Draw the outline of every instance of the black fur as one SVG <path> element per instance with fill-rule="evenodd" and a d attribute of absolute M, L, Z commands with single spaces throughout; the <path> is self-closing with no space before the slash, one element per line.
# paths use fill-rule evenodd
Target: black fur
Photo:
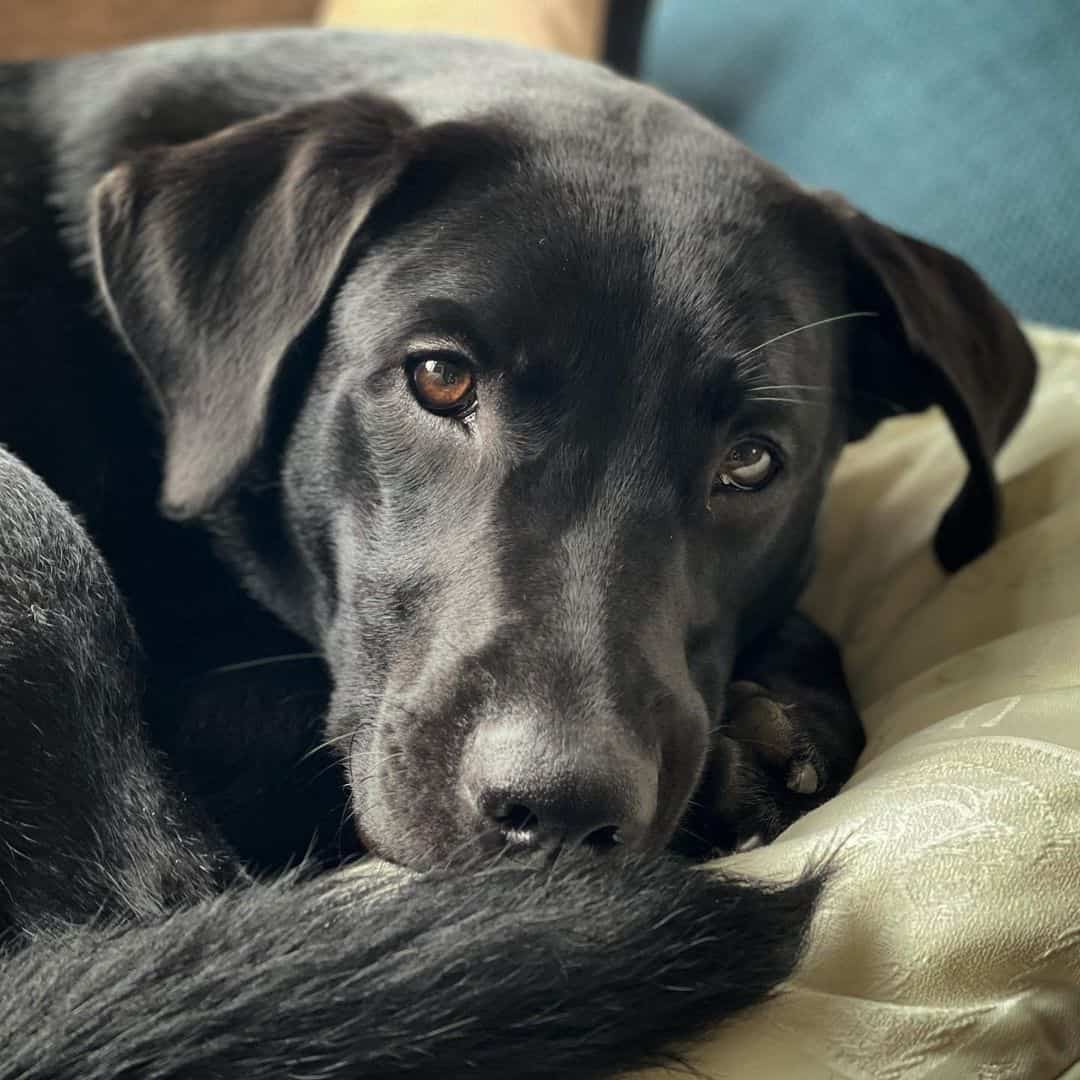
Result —
<path fill-rule="evenodd" d="M 141 733 L 135 640 L 130 623 L 104 564 L 80 526 L 40 480 L 0 449 L 0 567 L 0 744 L 0 878 L 3 917 L 11 934 L 29 938 L 58 926 L 99 919 L 118 920 L 159 916 L 177 906 L 210 897 L 231 874 L 179 795 L 169 793 L 159 778 L 160 768 Z"/>
<path fill-rule="evenodd" d="M 131 930 L 87 930 L 42 938 L 1 964 L 0 1076 L 8 1080 L 100 1080 L 120 1076 L 255 1080 L 294 1076 L 330 1078 L 388 1077 L 585 1078 L 658 1060 L 718 1018 L 761 1000 L 796 963 L 805 919 L 819 888 L 813 879 L 772 892 L 656 859 L 649 865 L 616 870 L 492 871 L 471 876 L 426 875 L 401 884 L 354 884 L 328 879 L 304 885 L 282 883 L 236 892 Z"/>
<path fill-rule="evenodd" d="M 163 781 L 140 730 L 131 627 L 103 563 L 79 525 L 36 477 L 0 450 L 0 560 L 6 571 L 0 594 L 0 740 L 22 752 L 0 756 L 0 873 L 8 922 L 0 959 L 0 1078 L 196 1078 L 454 1076 L 584 1077 L 647 1060 L 716 1019 L 760 1000 L 793 968 L 821 879 L 811 876 L 787 888 L 769 889 L 662 860 L 609 867 L 563 859 L 550 869 L 517 868 L 384 879 L 339 873 L 310 881 L 295 873 L 273 884 L 251 884 Z"/>
<path fill-rule="evenodd" d="M 970 477 L 936 535 L 942 563 L 953 569 L 991 543 L 997 519 L 992 459 L 1028 400 L 1034 361 L 1013 319 L 963 263 L 862 216 L 835 197 L 803 190 L 685 107 L 591 65 L 490 43 L 343 33 L 285 32 L 180 41 L 0 70 L 0 439 L 32 469 L 0 460 L 0 685 L 6 754 L 0 767 L 0 912 L 10 953 L 0 977 L 15 1075 L 382 1075 L 396 1067 L 422 1075 L 587 1075 L 634 1061 L 767 993 L 795 963 L 820 879 L 776 891 L 703 876 L 676 862 L 641 863 L 673 843 L 699 854 L 771 836 L 836 790 L 851 771 L 863 740 L 834 644 L 791 610 L 811 568 L 817 511 L 836 454 L 890 412 L 943 404 L 970 463 Z M 303 860 L 335 866 L 361 846 L 429 875 L 384 888 L 332 879 L 251 883 Z M 476 411 L 455 418 L 425 411 L 410 379 L 415 363 L 448 357 L 477 384 Z M 733 487 L 725 470 L 748 439 L 781 465 L 760 492 Z M 476 872 L 486 852 L 556 867 Z M 514 1040 L 495 1029 L 520 1014 Z"/>

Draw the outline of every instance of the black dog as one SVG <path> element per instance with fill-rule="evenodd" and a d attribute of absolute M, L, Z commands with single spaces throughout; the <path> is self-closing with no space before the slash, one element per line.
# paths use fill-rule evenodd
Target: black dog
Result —
<path fill-rule="evenodd" d="M 942 404 L 970 462 L 970 477 L 940 526 L 935 547 L 946 568 L 959 567 L 991 543 L 997 518 L 992 458 L 1023 412 L 1034 364 L 1017 324 L 962 262 L 868 220 L 835 197 L 802 190 L 688 109 L 593 66 L 507 47 L 434 38 L 291 32 L 182 41 L 50 64 L 2 68 L 4 188 L 0 188 L 0 438 L 79 513 L 126 601 L 148 661 L 145 701 L 135 691 L 127 617 L 88 538 L 20 465 L 2 466 L 6 640 L 0 658 L 9 767 L 0 802 L 0 871 L 12 941 L 33 938 L 2 970 L 19 1075 L 387 1075 L 397 1071 L 576 1076 L 621 1064 L 765 993 L 795 962 L 816 882 L 772 894 L 641 859 L 669 846 L 708 851 L 757 843 L 830 794 L 850 773 L 862 739 L 833 646 L 791 609 L 810 571 L 817 509 L 837 452 L 889 413 Z M 343 761 L 355 831 L 370 850 L 422 870 L 503 852 L 508 871 L 419 878 L 401 893 L 345 904 L 341 883 L 245 887 L 246 871 L 343 844 L 321 756 Z M 139 739 L 139 707 L 180 788 Z M 53 934 L 100 912 L 113 928 Z"/>

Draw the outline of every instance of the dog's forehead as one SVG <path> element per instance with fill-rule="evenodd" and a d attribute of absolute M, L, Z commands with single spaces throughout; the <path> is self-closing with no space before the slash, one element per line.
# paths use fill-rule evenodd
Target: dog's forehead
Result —
<path fill-rule="evenodd" d="M 807 275 L 784 228 L 797 189 L 735 140 L 702 120 L 671 124 L 667 107 L 597 128 L 579 125 L 538 132 L 521 123 L 513 128 L 518 151 L 514 167 L 492 179 L 474 174 L 446 199 L 422 211 L 383 246 L 389 258 L 359 271 L 380 281 L 397 300 L 388 310 L 440 300 L 474 313 L 504 357 L 527 339 L 532 359 L 567 357 L 566 342 L 595 344 L 603 336 L 603 354 L 628 356 L 643 347 L 663 353 L 729 355 L 814 314 L 806 301 Z"/>
<path fill-rule="evenodd" d="M 489 175 L 471 173 L 436 202 L 394 226 L 367 258 L 362 256 L 340 295 L 336 332 L 348 347 L 340 354 L 384 365 L 429 341 L 453 341 L 457 331 L 468 344 L 478 344 L 483 364 L 505 374 L 527 413 L 540 403 L 598 440 L 597 420 L 659 430 L 672 411 L 707 413 L 710 402 L 728 397 L 739 355 L 795 326 L 832 314 L 791 232 L 798 188 L 727 134 L 678 104 L 647 93 L 644 101 L 579 118 L 508 118 L 515 145 L 514 167 Z M 762 385 L 814 382 L 823 371 L 822 336 L 795 351 L 784 347 L 755 354 L 756 375 Z M 709 424 L 680 424 L 687 444 L 708 441 Z"/>
<path fill-rule="evenodd" d="M 492 490 L 523 521 L 543 507 L 559 528 L 603 504 L 611 529 L 624 520 L 658 520 L 700 508 L 713 457 L 735 426 L 732 387 L 740 353 L 828 312 L 787 227 L 798 189 L 712 125 L 664 125 L 662 112 L 603 131 L 518 129 L 514 167 L 491 175 L 469 174 L 405 216 L 388 215 L 386 231 L 364 249 L 336 300 L 332 326 L 333 368 L 345 363 L 359 372 L 398 372 L 404 356 L 463 343 L 481 368 L 477 446 L 491 446 Z M 809 384 L 818 357 L 809 348 L 798 354 L 784 345 L 754 355 L 760 385 Z M 825 436 L 825 411 L 787 408 L 779 427 L 804 461 L 815 460 Z M 477 490 L 473 473 L 439 472 L 470 508 Z"/>
<path fill-rule="evenodd" d="M 732 353 L 804 314 L 808 274 L 794 228 L 800 199 L 794 185 L 726 133 L 714 128 L 673 122 L 668 110 L 659 108 L 649 121 L 612 129 L 603 139 L 550 140 L 536 151 L 530 184 L 520 197 L 532 206 L 538 224 L 549 228 L 556 246 L 547 252 L 562 257 L 567 271 L 587 282 L 586 296 L 619 304 L 629 292 L 672 330 L 698 338 L 701 349 Z"/>

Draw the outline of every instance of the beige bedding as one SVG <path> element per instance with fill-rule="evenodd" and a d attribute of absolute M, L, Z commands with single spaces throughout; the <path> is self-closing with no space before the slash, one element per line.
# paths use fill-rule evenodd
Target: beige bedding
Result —
<path fill-rule="evenodd" d="M 789 877 L 843 839 L 843 863 L 815 921 L 808 958 L 784 994 L 721 1031 L 690 1059 L 709 1077 L 907 1080 L 1053 1078 L 1080 1061 L 1080 335 L 1033 328 L 1043 370 L 1031 412 L 999 460 L 1005 495 L 1005 536 L 989 553 L 950 579 L 937 570 L 927 545 L 936 517 L 962 476 L 962 461 L 944 421 L 935 413 L 893 420 L 844 456 L 831 489 L 823 535 L 825 558 L 804 607 L 840 639 L 870 740 L 855 776 L 838 798 L 798 822 L 771 846 L 723 862 L 750 875 Z"/>

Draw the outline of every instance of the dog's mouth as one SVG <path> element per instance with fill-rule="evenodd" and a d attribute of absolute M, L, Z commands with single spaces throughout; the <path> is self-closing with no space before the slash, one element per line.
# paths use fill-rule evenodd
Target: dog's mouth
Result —
<path fill-rule="evenodd" d="M 686 778 L 671 771 L 679 755 L 644 752 L 633 740 L 610 737 L 591 747 L 579 726 L 579 742 L 558 742 L 540 726 L 496 724 L 459 739 L 454 734 L 463 724 L 411 715 L 409 726 L 393 732 L 357 719 L 357 710 L 336 711 L 328 696 L 325 666 L 319 654 L 312 652 L 265 657 L 207 671 L 190 685 L 189 711 L 202 713 L 208 706 L 246 716 L 256 693 L 260 715 L 263 760 L 276 753 L 281 768 L 291 770 L 294 790 L 319 791 L 326 802 L 332 786 L 345 789 L 340 801 L 321 809 L 327 858 L 361 848 L 394 863 L 415 869 L 483 864 L 495 858 L 536 865 L 569 858 L 610 859 L 657 854 L 667 847 L 691 858 L 707 857 L 718 844 L 702 814 L 710 796 L 704 779 L 690 792 L 695 775 L 712 775 L 681 747 Z M 187 762 L 183 747 L 169 747 L 181 756 L 181 767 L 207 780 L 200 794 L 211 805 L 234 794 L 215 790 L 215 776 L 252 769 L 250 760 L 233 760 L 224 741 L 216 752 Z M 286 831 L 302 847 L 309 845 L 311 822 L 298 820 Z M 289 734 L 276 748 L 266 744 L 268 733 Z M 251 835 L 265 831 L 265 822 L 251 822 Z M 355 834 L 352 844 L 343 842 L 343 830 Z M 276 838 L 283 851 L 288 836 Z"/>
<path fill-rule="evenodd" d="M 355 738 L 332 736 L 342 748 L 356 831 L 369 852 L 417 869 L 506 858 L 535 865 L 573 854 L 598 860 L 659 854 L 679 832 L 701 765 L 697 740 L 671 754 L 643 741 L 631 730 L 604 723 L 571 725 L 542 719 L 524 707 L 501 708 L 495 720 L 418 714 L 412 710 L 401 724 L 385 717 L 363 725 L 332 710 L 331 732 L 359 732 Z M 682 837 L 679 850 L 693 851 L 691 837 Z"/>

